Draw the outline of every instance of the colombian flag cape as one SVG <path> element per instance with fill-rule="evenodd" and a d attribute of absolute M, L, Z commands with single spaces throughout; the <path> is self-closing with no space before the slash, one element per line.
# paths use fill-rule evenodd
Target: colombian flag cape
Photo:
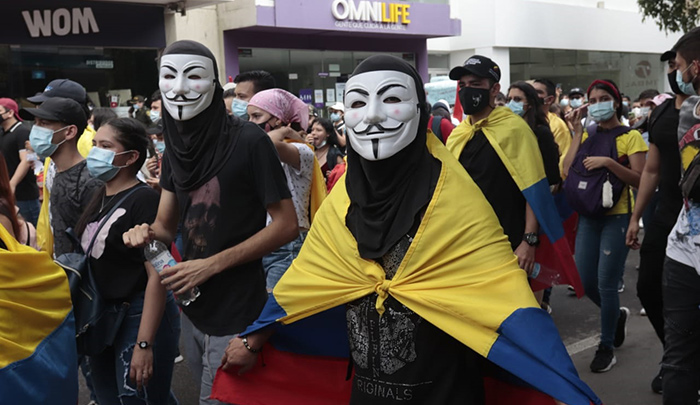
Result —
<path fill-rule="evenodd" d="M 75 329 L 68 283 L 64 270 L 55 264 L 47 254 L 20 244 L 0 225 L 0 238 L 9 250 L 0 249 L 0 403 L 30 405 L 57 404 L 76 405 L 78 396 L 78 366 L 75 339 Z"/>
<path fill-rule="evenodd" d="M 537 250 L 535 261 L 541 265 L 542 270 L 533 287 L 540 289 L 556 284 L 567 284 L 573 286 L 579 299 L 583 296 L 584 292 L 569 243 L 566 238 L 562 224 L 570 222 L 573 211 L 564 204 L 556 204 L 550 192 L 543 165 L 536 137 L 525 121 L 505 107 L 498 107 L 487 117 L 474 124 L 467 119 L 454 129 L 448 140 L 446 146 L 455 158 L 459 158 L 465 146 L 480 129 L 502 161 L 534 212 L 540 227 L 540 245 Z"/>
<path fill-rule="evenodd" d="M 320 210 L 299 255 L 275 287 L 259 319 L 242 334 L 246 335 L 276 322 L 284 324 L 309 321 L 315 316 L 328 316 L 329 312 L 341 310 L 341 328 L 345 329 L 342 305 L 373 293 L 377 292 L 376 311 L 383 313 L 385 300 L 390 295 L 419 315 L 497 365 L 505 369 L 538 390 L 569 405 L 585 405 L 601 403 L 587 385 L 580 380 L 551 319 L 538 305 L 491 208 L 476 185 L 459 163 L 435 137 L 427 136 L 429 152 L 443 164 L 433 195 L 414 238 L 394 278 L 387 281 L 383 268 L 376 262 L 364 259 L 359 254 L 356 240 L 344 224 L 350 202 L 344 182 L 338 182 Z M 232 395 L 246 391 L 246 385 L 237 381 L 238 376 L 220 370 L 216 377 L 213 397 L 241 404 L 258 404 L 255 391 L 249 391 L 248 401 Z M 309 346 L 322 347 L 334 341 L 318 334 L 315 341 L 307 340 Z M 284 373 L 294 375 L 296 370 L 286 369 Z M 215 396 L 223 391 L 232 396 Z"/>

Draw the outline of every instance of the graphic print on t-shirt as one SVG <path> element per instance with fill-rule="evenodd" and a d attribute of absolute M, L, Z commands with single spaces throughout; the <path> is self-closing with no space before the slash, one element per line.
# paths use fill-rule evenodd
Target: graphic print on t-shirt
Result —
<path fill-rule="evenodd" d="M 191 259 L 205 257 L 207 250 L 207 240 L 212 239 L 214 235 L 217 219 L 221 210 L 221 193 L 218 177 L 215 176 L 210 180 L 198 189 L 189 193 L 191 203 L 183 222 L 183 232 L 186 236 L 187 242 L 184 258 Z"/>
<path fill-rule="evenodd" d="M 126 214 L 126 210 L 123 208 L 118 208 L 105 223 L 100 230 L 91 252 L 91 256 L 96 259 L 100 259 L 100 258 L 104 252 L 106 245 L 106 240 L 112 226 L 119 218 Z M 100 223 L 100 221 L 95 221 L 87 225 L 81 239 L 81 244 L 84 251 L 86 251 L 90 242 L 91 241 L 96 230 Z"/>

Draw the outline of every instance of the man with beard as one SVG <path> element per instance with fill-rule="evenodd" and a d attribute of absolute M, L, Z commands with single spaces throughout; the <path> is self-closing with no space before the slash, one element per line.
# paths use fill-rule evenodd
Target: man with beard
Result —
<path fill-rule="evenodd" d="M 230 339 L 256 319 L 265 303 L 267 296 L 261 257 L 297 237 L 298 230 L 295 211 L 278 156 L 270 139 L 257 125 L 243 121 L 226 113 L 215 58 L 209 49 L 194 41 L 178 41 L 166 48 L 161 58 L 159 86 L 162 96 L 166 148 L 160 184 L 163 190 L 155 223 L 139 225 L 124 234 L 124 241 L 128 246 L 141 247 L 153 240 L 160 240 L 168 244 L 174 239 L 179 221 L 182 228 L 184 251 L 183 262 L 161 272 L 164 284 L 178 296 L 197 286 L 202 295 L 184 308 L 183 333 L 185 343 L 185 355 L 196 378 L 201 381 L 200 404 L 214 404 L 219 402 L 209 399 L 216 368 Z M 272 223 L 266 227 L 266 213 L 272 217 Z"/>
<path fill-rule="evenodd" d="M 429 112 L 420 76 L 410 64 L 391 56 L 378 54 L 360 63 L 347 83 L 344 102 L 348 132 L 348 169 L 344 182 L 339 182 L 319 211 L 299 256 L 280 280 L 257 323 L 231 342 L 222 361 L 225 369 L 240 365 L 239 374 L 252 368 L 275 322 L 291 323 L 344 305 L 348 340 L 355 373 L 350 404 L 483 404 L 488 396 L 484 388 L 481 356 L 510 371 L 536 388 L 568 404 L 600 403 L 590 389 L 580 381 L 550 318 L 538 306 L 492 210 L 474 182 L 434 136 L 426 137 Z M 330 344 L 319 332 L 307 333 L 309 347 Z M 236 376 L 220 374 L 228 383 L 236 384 Z M 238 384 L 233 391 L 238 395 L 246 389 Z M 296 370 L 285 371 L 293 378 Z M 241 396 L 226 401 L 238 402 Z"/>

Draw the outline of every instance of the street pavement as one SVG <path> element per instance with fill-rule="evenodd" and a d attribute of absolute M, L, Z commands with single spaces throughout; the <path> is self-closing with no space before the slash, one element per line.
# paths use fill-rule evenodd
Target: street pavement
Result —
<path fill-rule="evenodd" d="M 631 251 L 627 260 L 624 279 L 626 287 L 624 292 L 620 294 L 621 305 L 627 306 L 632 311 L 628 323 L 628 335 L 623 346 L 616 350 L 617 364 L 610 372 L 599 374 L 592 373 L 589 368 L 598 344 L 599 324 L 599 309 L 585 297 L 580 300 L 570 294 L 565 286 L 558 286 L 554 288 L 551 300 L 553 310 L 552 317 L 581 377 L 603 401 L 604 405 L 658 405 L 662 403 L 661 396 L 652 392 L 650 386 L 651 381 L 658 371 L 662 352 L 661 345 L 646 317 L 640 316 L 641 305 L 636 295 L 637 267 L 639 260 L 638 252 Z M 175 365 L 172 387 L 181 405 L 197 405 L 198 387 L 192 378 L 185 362 Z M 80 405 L 86 405 L 89 401 L 87 390 L 81 377 Z"/>

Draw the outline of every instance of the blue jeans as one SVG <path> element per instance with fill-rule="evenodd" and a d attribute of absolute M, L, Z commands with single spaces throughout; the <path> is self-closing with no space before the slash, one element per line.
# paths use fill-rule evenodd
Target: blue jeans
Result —
<path fill-rule="evenodd" d="M 576 248 L 575 260 L 586 294 L 595 304 L 601 308 L 601 338 L 600 343 L 604 346 L 612 349 L 618 319 L 620 310 L 619 306 L 618 283 L 622 276 L 627 255 L 629 249 L 624 242 L 629 221 L 629 214 L 611 215 L 598 219 L 594 219 L 580 216 L 576 241 Z"/>
<path fill-rule="evenodd" d="M 113 346 L 108 348 L 101 354 L 89 357 L 92 381 L 97 398 L 97 402 L 102 405 L 125 405 L 129 404 L 166 405 L 178 404 L 170 389 L 174 365 L 174 360 L 177 355 L 181 324 L 179 310 L 174 300 L 172 293 L 168 293 L 164 313 L 153 344 L 153 376 L 144 390 L 138 391 L 135 383 L 129 379 L 130 363 L 135 346 L 142 315 L 144 299 L 143 293 L 132 300 L 130 308 L 118 332 Z"/>
<path fill-rule="evenodd" d="M 664 264 L 662 280 L 665 341 L 664 353 L 662 362 L 663 376 L 663 403 L 677 405 L 691 404 L 696 405 L 698 400 L 698 391 L 700 384 L 700 277 L 694 268 L 675 261 L 667 257 Z"/>
<path fill-rule="evenodd" d="M 38 199 L 36 200 L 16 201 L 16 204 L 19 208 L 19 212 L 22 217 L 26 222 L 30 222 L 35 227 L 37 226 L 38 218 L 40 214 L 41 204 Z"/>
<path fill-rule="evenodd" d="M 294 240 L 282 246 L 275 251 L 263 257 L 262 262 L 266 277 L 267 290 L 272 290 L 282 276 L 291 265 L 293 260 L 297 257 L 307 235 L 308 231 L 300 231 L 298 237 Z"/>

